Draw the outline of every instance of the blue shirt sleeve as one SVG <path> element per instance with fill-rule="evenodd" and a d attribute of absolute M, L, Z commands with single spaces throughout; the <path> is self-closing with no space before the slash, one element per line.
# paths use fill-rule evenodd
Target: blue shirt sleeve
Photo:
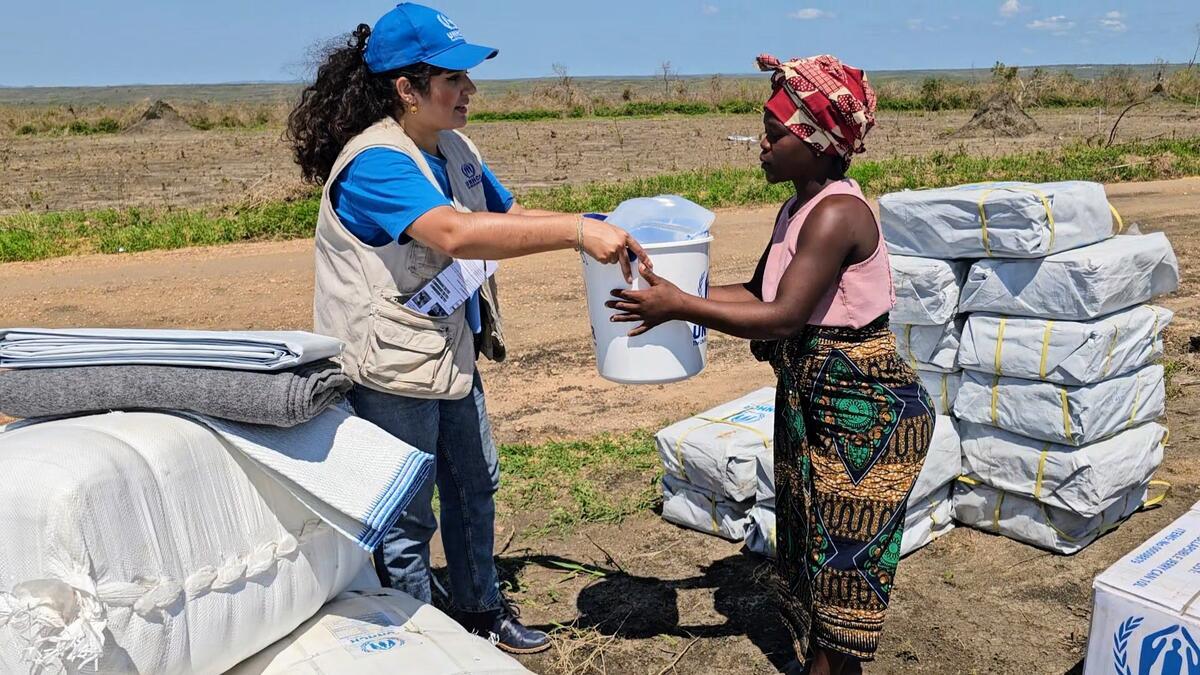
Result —
<path fill-rule="evenodd" d="M 485 162 L 482 166 L 484 178 L 483 185 L 487 202 L 487 208 L 489 212 L 498 213 L 508 213 L 515 201 L 513 194 L 501 183 Z"/>
<path fill-rule="evenodd" d="M 386 148 L 371 148 L 360 153 L 340 174 L 331 190 L 331 197 L 335 211 L 345 227 L 363 242 L 372 246 L 380 246 L 393 241 L 406 242 L 405 230 L 417 219 L 433 208 L 451 205 L 450 201 L 431 184 L 412 159 L 402 153 Z"/>

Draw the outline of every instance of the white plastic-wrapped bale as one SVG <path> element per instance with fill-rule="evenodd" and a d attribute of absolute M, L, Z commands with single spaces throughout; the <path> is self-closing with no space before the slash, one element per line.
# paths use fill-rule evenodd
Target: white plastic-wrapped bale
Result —
<path fill-rule="evenodd" d="M 7 542 L 0 559 L 0 673 L 29 672 L 34 664 L 47 671 L 174 673 L 220 673 L 292 631 L 350 585 L 367 561 L 367 553 L 318 519 L 284 487 L 202 425 L 177 416 L 152 413 L 110 413 L 7 429 L 0 437 L 0 473 L 7 478 L 0 489 L 0 540 Z"/>
<path fill-rule="evenodd" d="M 960 433 L 957 421 L 950 416 L 938 415 L 935 419 L 934 431 L 926 458 L 910 493 L 909 508 L 916 508 L 929 497 L 940 491 L 950 482 L 960 475 L 962 466 Z"/>
<path fill-rule="evenodd" d="M 896 301 L 890 313 L 890 320 L 896 324 L 943 325 L 950 322 L 958 314 L 959 296 L 970 262 L 942 260 L 900 255 L 889 256 Z"/>
<path fill-rule="evenodd" d="M 444 613 L 399 591 L 388 589 L 346 593 L 326 605 L 313 617 L 286 637 L 229 671 L 228 675 L 276 675 L 346 673 L 360 675 L 382 675 L 396 673 L 418 673 L 422 675 L 517 675 L 531 672 L 485 639 L 470 633 Z"/>
<path fill-rule="evenodd" d="M 897 254 L 945 259 L 976 258 L 1038 258 L 1104 240 L 1123 229 L 1120 220 L 1110 207 L 1102 185 L 1082 180 L 1051 183 L 997 182 L 885 194 L 879 200 L 881 226 L 890 251 Z"/>
<path fill-rule="evenodd" d="M 962 435 L 963 475 L 1010 494 L 1030 498 L 1050 507 L 1084 517 L 1096 516 L 1121 499 L 1131 489 L 1148 481 L 1162 461 L 1167 428 L 1155 423 L 1143 424 L 1103 440 L 1080 447 L 1037 441 L 986 425 L 962 422 L 960 428 Z"/>
<path fill-rule="evenodd" d="M 754 553 L 767 557 L 774 558 L 776 554 L 776 517 L 774 499 L 756 502 L 749 512 L 749 522 L 746 529 L 745 542 L 747 549 Z"/>
<path fill-rule="evenodd" d="M 663 498 L 662 515 L 664 519 L 678 525 L 735 541 L 743 539 L 749 520 L 748 514 L 753 501 L 735 502 L 720 497 L 700 488 L 678 480 L 668 474 L 663 476 Z"/>
<path fill-rule="evenodd" d="M 1006 317 L 990 314 L 973 314 L 967 319 L 957 359 L 962 368 L 994 374 L 998 370 L 1003 375 L 1073 385 L 1091 384 L 1138 369 L 1157 360 L 1163 353 L 1162 333 L 1175 316 L 1170 310 L 1150 305 L 1140 305 L 1117 313 L 1086 321 L 1058 321 L 1036 318 Z"/>
<path fill-rule="evenodd" d="M 1091 544 L 1095 539 L 1113 529 L 1135 512 L 1161 498 L 1150 498 L 1150 484 L 1138 486 L 1128 491 L 1099 515 L 1084 517 L 1039 503 L 1033 499 L 1005 493 L 983 484 L 970 485 L 961 481 L 955 484 L 953 502 L 954 519 L 960 523 L 1058 553 L 1073 554 Z"/>
<path fill-rule="evenodd" d="M 1076 446 L 1092 443 L 1118 432 L 1160 418 L 1165 412 L 1164 370 L 1161 365 L 1151 365 L 1098 383 L 1077 387 L 1015 378 L 991 376 L 973 371 L 964 371 L 960 390 L 955 405 L 955 414 L 961 420 L 990 425 L 1035 439 Z"/>
<path fill-rule="evenodd" d="M 917 369 L 916 373 L 933 401 L 938 415 L 952 415 L 955 401 L 961 384 L 961 371 L 945 373 Z"/>
<path fill-rule="evenodd" d="M 656 434 L 656 444 L 667 474 L 684 483 L 688 483 L 702 490 L 739 502 L 754 498 L 756 488 L 756 462 L 758 457 L 773 451 L 775 388 L 763 388 L 735 400 L 666 427 Z"/>
<path fill-rule="evenodd" d="M 944 373 L 952 373 L 959 370 L 957 359 L 963 322 L 961 318 L 942 325 L 920 325 L 891 323 L 889 327 L 895 336 L 898 354 L 916 370 L 923 370 Z"/>
<path fill-rule="evenodd" d="M 1145 235 L 1115 237 L 1100 243 L 1061 253 L 1039 260 L 980 260 L 971 267 L 961 295 L 960 308 L 962 312 L 985 312 L 1011 316 L 1039 317 L 1057 320 L 1083 321 L 1118 311 L 1147 301 L 1156 296 L 1177 291 L 1179 283 L 1178 262 L 1169 242 L 1162 232 Z"/>
<path fill-rule="evenodd" d="M 756 477 L 757 483 L 755 498 L 756 502 L 762 502 L 775 499 L 775 491 L 774 452 L 759 456 L 757 463 Z"/>
<path fill-rule="evenodd" d="M 947 482 L 921 500 L 909 499 L 905 522 L 905 528 L 901 544 L 901 556 L 906 556 L 955 528 L 952 517 L 951 484 Z M 774 499 L 755 504 L 750 510 L 745 542 L 751 552 L 772 558 L 776 556 L 777 524 Z"/>

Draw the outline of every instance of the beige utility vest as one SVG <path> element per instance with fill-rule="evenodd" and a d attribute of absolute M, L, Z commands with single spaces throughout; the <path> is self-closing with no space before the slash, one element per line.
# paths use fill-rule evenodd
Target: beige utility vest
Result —
<path fill-rule="evenodd" d="M 345 372 L 354 382 L 379 391 L 418 398 L 458 399 L 471 392 L 477 350 L 493 361 L 503 360 L 505 351 L 494 277 L 481 287 L 481 334 L 473 335 L 466 321 L 466 303 L 446 317 L 431 317 L 404 307 L 403 303 L 449 265 L 453 259 L 415 240 L 402 245 L 394 241 L 382 246 L 368 246 L 345 228 L 331 204 L 330 190 L 339 175 L 358 154 L 370 148 L 385 147 L 408 155 L 434 187 L 442 191 L 422 152 L 392 117 L 380 120 L 347 143 L 339 155 L 324 186 L 315 234 L 316 264 L 314 304 L 314 332 L 339 338 L 346 344 L 340 358 Z M 441 132 L 437 148 L 446 160 L 454 208 L 462 212 L 487 211 L 481 157 L 471 141 L 456 131 Z"/>

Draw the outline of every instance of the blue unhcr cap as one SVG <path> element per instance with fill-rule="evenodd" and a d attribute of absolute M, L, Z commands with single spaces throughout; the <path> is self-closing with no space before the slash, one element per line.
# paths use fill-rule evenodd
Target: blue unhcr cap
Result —
<path fill-rule="evenodd" d="M 376 21 L 368 39 L 364 56 L 367 67 L 372 73 L 383 73 L 419 63 L 425 63 L 450 70 L 467 70 L 498 54 L 498 49 L 467 43 L 457 25 L 439 11 L 419 4 L 405 2 L 400 4 Z"/>

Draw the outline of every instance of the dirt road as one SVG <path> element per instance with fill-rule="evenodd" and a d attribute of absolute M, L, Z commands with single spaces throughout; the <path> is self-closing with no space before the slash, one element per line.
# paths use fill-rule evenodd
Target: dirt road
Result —
<path fill-rule="evenodd" d="M 1175 484 L 1173 495 L 1162 508 L 1140 514 L 1075 557 L 1055 556 L 963 527 L 905 560 L 875 673 L 1065 673 L 1080 661 L 1087 634 L 1091 578 L 1200 498 L 1200 423 L 1191 412 L 1199 402 L 1200 361 L 1186 352 L 1188 336 L 1200 332 L 1200 275 L 1187 262 L 1200 253 L 1200 177 L 1177 181 L 1109 186 L 1111 200 L 1127 219 L 1169 234 L 1183 267 L 1181 292 L 1160 302 L 1178 313 L 1168 337 L 1168 356 L 1179 364 L 1168 409 L 1173 441 L 1159 475 Z M 752 576 L 761 561 L 741 553 L 739 546 L 675 528 L 647 512 L 616 526 L 590 526 L 572 536 L 515 542 L 531 551 L 506 560 L 522 570 L 523 584 L 555 588 L 549 599 L 526 609 L 526 618 L 540 624 L 578 622 L 618 638 L 605 651 L 607 672 L 658 672 L 696 636 L 700 639 L 679 662 L 678 672 L 771 673 L 785 643 Z M 773 382 L 767 368 L 751 360 L 744 342 L 712 337 L 709 368 L 691 381 L 667 386 L 623 387 L 602 380 L 595 372 L 576 255 L 563 253 L 503 263 L 499 272 L 512 357 L 507 363 L 483 365 L 495 430 L 503 442 L 587 436 L 597 432 L 656 426 Z M 129 326 L 255 329 L 309 328 L 312 285 L 311 240 L 116 256 L 93 256 L 0 266 L 0 326 Z M 774 208 L 721 211 L 715 227 L 713 283 L 740 281 L 747 277 L 767 237 Z M 629 574 L 597 584 L 566 583 L 542 562 L 555 557 L 578 561 L 604 560 L 585 536 L 603 544 Z M 551 656 L 526 661 L 538 671 L 553 671 Z M 513 528 L 512 514 L 504 515 L 500 528 Z"/>

